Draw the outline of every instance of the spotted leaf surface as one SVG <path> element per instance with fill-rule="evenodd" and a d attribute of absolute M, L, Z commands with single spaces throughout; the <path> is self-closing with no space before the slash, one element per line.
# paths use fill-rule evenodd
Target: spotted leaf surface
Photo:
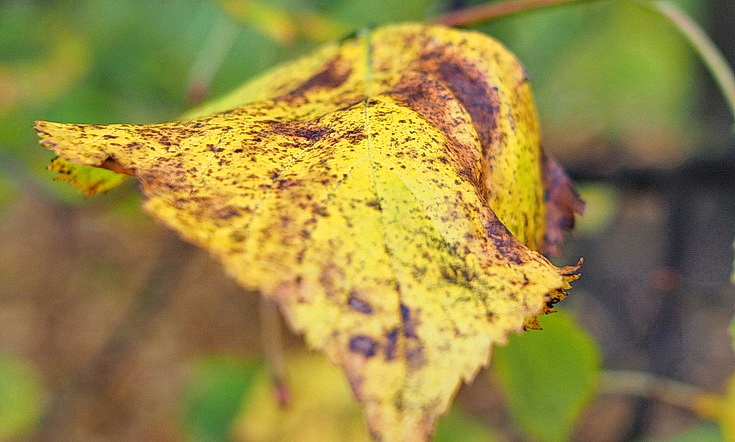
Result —
<path fill-rule="evenodd" d="M 209 116 L 153 125 L 93 125 L 38 122 L 36 128 L 44 145 L 65 160 L 135 176 L 145 197 L 145 209 L 188 240 L 209 250 L 244 287 L 257 290 L 277 302 L 292 328 L 343 369 L 357 398 L 365 404 L 368 424 L 375 437 L 387 440 L 424 440 L 430 437 L 437 417 L 446 410 L 461 381 L 471 379 L 488 362 L 492 345 L 505 342 L 509 333 L 536 326 L 534 315 L 549 312 L 575 277 L 576 267 L 558 268 L 534 250 L 555 248 L 559 229 L 569 227 L 579 203 L 572 189 L 557 191 L 550 187 L 566 178 L 558 167 L 543 160 L 530 88 L 523 67 L 502 45 L 483 34 L 415 24 L 380 27 L 281 68 L 208 108 Z M 239 100 L 242 106 L 224 109 Z"/>

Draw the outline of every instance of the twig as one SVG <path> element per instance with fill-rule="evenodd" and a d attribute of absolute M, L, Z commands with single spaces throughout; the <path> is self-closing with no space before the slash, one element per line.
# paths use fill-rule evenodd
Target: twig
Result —
<path fill-rule="evenodd" d="M 167 306 L 171 293 L 182 276 L 186 266 L 196 249 L 191 245 L 183 242 L 172 233 L 165 231 L 156 262 L 159 264 L 153 269 L 130 309 L 112 332 L 102 348 L 87 369 L 68 384 L 55 393 L 48 406 L 37 430 L 36 439 L 41 440 L 57 440 L 59 434 L 79 420 L 79 415 L 93 409 L 98 409 L 106 404 L 100 404 L 100 397 L 112 398 L 115 382 L 119 379 L 124 363 L 147 336 L 160 312 Z"/>
<path fill-rule="evenodd" d="M 501 17 L 545 7 L 560 5 L 577 2 L 585 2 L 591 0 L 511 0 L 501 2 L 489 3 L 445 13 L 434 20 L 435 23 L 448 26 L 463 27 L 488 21 Z"/>
<path fill-rule="evenodd" d="M 279 405 L 284 406 L 288 405 L 290 401 L 290 389 L 285 378 L 282 327 L 280 314 L 276 306 L 271 300 L 261 296 L 260 309 L 262 339 L 266 362 L 268 372 L 274 384 L 277 401 Z"/>
<path fill-rule="evenodd" d="M 599 392 L 603 394 L 616 395 L 626 395 L 658 400 L 662 402 L 688 410 L 698 415 L 700 411 L 697 406 L 701 399 L 711 394 L 697 387 L 677 381 L 645 372 L 624 370 L 608 370 L 601 373 Z"/>

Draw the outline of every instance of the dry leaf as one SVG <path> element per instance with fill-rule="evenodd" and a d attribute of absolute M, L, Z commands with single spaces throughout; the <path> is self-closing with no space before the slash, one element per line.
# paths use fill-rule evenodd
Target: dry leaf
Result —
<path fill-rule="evenodd" d="M 358 399 L 365 403 L 369 426 L 376 437 L 388 440 L 424 440 L 430 437 L 437 417 L 446 410 L 461 381 L 470 379 L 488 362 L 492 344 L 505 343 L 509 333 L 537 325 L 534 315 L 549 312 L 575 277 L 576 267 L 558 269 L 534 249 L 556 247 L 559 229 L 568 227 L 579 204 L 573 190 L 548 189 L 564 175 L 557 166 L 542 165 L 536 117 L 525 72 L 513 55 L 495 41 L 482 34 L 414 23 L 382 27 L 279 69 L 236 93 L 253 101 L 241 107 L 192 120 L 150 125 L 84 125 L 37 122 L 42 145 L 57 152 L 63 159 L 136 176 L 146 198 L 145 209 L 189 240 L 211 251 L 244 287 L 258 290 L 277 302 L 292 327 L 343 368 Z M 549 243 L 543 245 L 547 211 L 551 220 Z"/>

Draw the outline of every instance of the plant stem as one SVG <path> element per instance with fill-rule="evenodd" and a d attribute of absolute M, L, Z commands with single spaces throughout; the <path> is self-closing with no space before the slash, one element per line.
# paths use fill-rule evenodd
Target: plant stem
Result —
<path fill-rule="evenodd" d="M 118 402 L 120 395 L 119 384 L 139 347 L 150 336 L 160 312 L 166 308 L 177 285 L 181 280 L 196 250 L 192 245 L 183 242 L 174 234 L 166 230 L 162 230 L 157 262 L 122 320 L 113 328 L 108 339 L 84 372 L 54 393 L 37 428 L 34 440 L 65 440 L 76 431 L 76 426 L 82 425 L 87 416 L 105 414 L 107 409 L 121 410 Z"/>
<path fill-rule="evenodd" d="M 518 13 L 524 12 L 540 8 L 578 2 L 584 2 L 590 0 L 509 0 L 504 2 L 489 3 L 449 12 L 437 17 L 433 22 L 448 26 L 463 27 Z"/>
<path fill-rule="evenodd" d="M 658 0 L 654 1 L 635 1 L 634 3 L 658 14 L 670 21 L 674 26 L 687 40 L 698 54 L 718 85 L 730 109 L 732 115 L 735 119 L 735 75 L 722 54 L 703 29 L 683 10 L 677 5 L 669 1 Z"/>
<path fill-rule="evenodd" d="M 261 295 L 260 307 L 262 340 L 267 369 L 274 384 L 276 397 L 278 404 L 282 406 L 288 405 L 290 401 L 290 390 L 285 375 L 284 353 L 283 342 L 281 318 L 280 313 L 275 304 L 270 300 Z"/>
<path fill-rule="evenodd" d="M 711 395 L 697 387 L 670 379 L 645 372 L 624 370 L 609 370 L 601 372 L 600 385 L 600 394 L 627 395 L 653 399 L 691 411 L 696 414 L 701 414 L 698 405 L 701 399 Z"/>

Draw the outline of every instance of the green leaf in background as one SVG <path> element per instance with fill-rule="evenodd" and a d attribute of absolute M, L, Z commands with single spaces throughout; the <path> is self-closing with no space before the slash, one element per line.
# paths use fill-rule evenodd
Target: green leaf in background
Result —
<path fill-rule="evenodd" d="M 41 409 L 41 387 L 33 367 L 16 358 L 0 355 L 0 441 L 17 439 L 33 427 L 39 417 Z"/>
<path fill-rule="evenodd" d="M 434 442 L 486 442 L 500 439 L 490 428 L 474 420 L 464 412 L 456 405 L 448 414 L 440 419 L 433 439 Z"/>
<path fill-rule="evenodd" d="M 493 358 L 496 372 L 503 388 L 506 392 L 511 413 L 519 425 L 527 434 L 541 441 L 559 441 L 567 438 L 581 409 L 594 393 L 597 384 L 600 361 L 597 348 L 591 338 L 567 315 L 562 312 L 538 318 L 544 331 L 528 331 L 512 337 L 506 347 L 496 348 Z"/>
<path fill-rule="evenodd" d="M 248 361 L 243 361 L 219 357 L 203 361 L 195 370 L 188 386 L 183 403 L 183 417 L 185 429 L 192 440 L 210 442 L 231 440 L 231 431 L 233 422 L 239 411 L 245 396 L 251 390 L 257 375 L 263 371 L 263 366 L 260 362 Z"/>

